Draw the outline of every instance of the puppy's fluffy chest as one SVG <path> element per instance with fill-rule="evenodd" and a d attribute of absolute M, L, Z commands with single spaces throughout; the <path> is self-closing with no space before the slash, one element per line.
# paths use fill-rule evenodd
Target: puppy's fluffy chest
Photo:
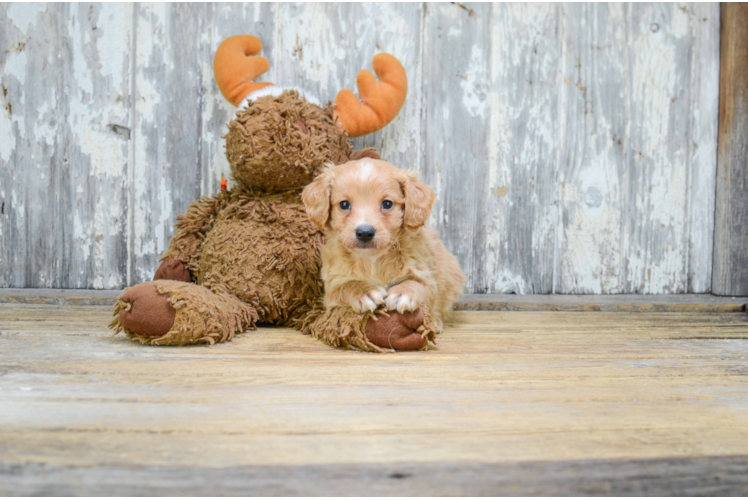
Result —
<path fill-rule="evenodd" d="M 344 276 L 349 280 L 356 280 L 379 284 L 383 286 L 390 286 L 413 276 L 413 264 L 412 259 L 408 259 L 401 245 L 395 245 L 377 255 L 369 255 L 352 252 L 341 245 L 335 236 L 327 234 L 327 242 L 322 249 L 323 259 L 322 279 L 326 280 L 329 276 Z"/>

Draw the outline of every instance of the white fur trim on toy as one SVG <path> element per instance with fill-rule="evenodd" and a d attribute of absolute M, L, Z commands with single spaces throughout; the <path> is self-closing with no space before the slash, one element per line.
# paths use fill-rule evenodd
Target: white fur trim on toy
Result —
<path fill-rule="evenodd" d="M 271 85 L 258 90 L 251 93 L 240 102 L 238 109 L 246 108 L 248 104 L 258 98 L 270 95 L 270 96 L 277 97 L 286 90 L 297 90 L 301 96 L 305 98 L 309 103 L 321 106 L 319 100 L 314 96 L 303 89 L 291 86 L 283 86 Z"/>

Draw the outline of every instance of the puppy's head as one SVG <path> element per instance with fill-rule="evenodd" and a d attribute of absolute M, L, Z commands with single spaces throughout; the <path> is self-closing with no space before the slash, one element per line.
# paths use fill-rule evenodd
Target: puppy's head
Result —
<path fill-rule="evenodd" d="M 382 160 L 366 158 L 335 166 L 330 166 L 302 191 L 302 198 L 311 221 L 322 231 L 333 232 L 343 246 L 357 253 L 373 255 L 389 247 L 396 242 L 404 230 L 414 231 L 423 226 L 430 215 L 435 197 L 434 191 L 427 185 L 419 181 L 415 172 L 403 171 Z"/>

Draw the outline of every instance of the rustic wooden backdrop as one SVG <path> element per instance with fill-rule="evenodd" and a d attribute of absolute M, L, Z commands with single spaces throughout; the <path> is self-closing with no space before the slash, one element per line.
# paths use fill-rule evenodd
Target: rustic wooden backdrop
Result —
<path fill-rule="evenodd" d="M 0 77 L 2 85 L 0 127 L 0 287 L 118 288 L 150 279 L 171 236 L 174 220 L 196 197 L 217 192 L 221 174 L 229 175 L 221 137 L 234 110 L 217 91 L 212 74 L 212 57 L 220 41 L 233 34 L 253 33 L 263 40 L 273 83 L 303 86 L 325 100 L 354 85 L 355 75 L 379 50 L 395 54 L 409 71 L 410 91 L 403 112 L 386 130 L 355 142 L 375 146 L 393 163 L 418 170 L 439 194 L 432 221 L 469 276 L 466 292 L 567 293 L 677 293 L 710 291 L 712 274 L 719 89 L 720 13 L 719 4 L 412 4 L 136 4 L 0 4 Z"/>

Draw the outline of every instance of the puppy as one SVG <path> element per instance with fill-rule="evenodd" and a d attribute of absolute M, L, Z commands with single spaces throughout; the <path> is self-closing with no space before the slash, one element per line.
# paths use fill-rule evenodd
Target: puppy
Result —
<path fill-rule="evenodd" d="M 335 166 L 330 164 L 301 194 L 308 215 L 313 224 L 327 235 L 327 241 L 322 250 L 322 277 L 325 287 L 325 307 L 348 306 L 359 312 L 374 311 L 379 308 L 404 313 L 424 307 L 434 316 L 441 332 L 444 319 L 461 292 L 464 277 L 455 258 L 444 248 L 435 230 L 424 226 L 431 213 L 436 193 L 431 188 L 418 180 L 416 173 L 402 170 L 382 160 L 366 158 Z"/>

